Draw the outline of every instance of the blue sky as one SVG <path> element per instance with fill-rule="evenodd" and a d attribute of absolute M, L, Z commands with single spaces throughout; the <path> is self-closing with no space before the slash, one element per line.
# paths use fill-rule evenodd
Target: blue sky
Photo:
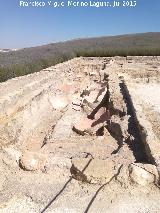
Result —
<path fill-rule="evenodd" d="M 19 7 L 19 0 L 0 0 L 0 48 L 20 48 L 34 46 L 61 41 L 72 39 L 88 37 L 93 37 L 124 34 L 146 32 L 160 32 L 160 0 L 137 0 L 137 6 L 127 8 L 123 7 L 115 8 L 110 7 L 110 8 L 77 7 L 71 8 L 65 7 L 59 8 L 47 7 L 39 8 L 27 7 L 25 8 Z M 62 0 L 63 1 L 67 4 L 67 0 Z M 113 3 L 113 0 L 107 0 L 112 3 Z M 32 1 L 34 0 L 26 0 L 26 2 Z M 50 0 L 41 0 L 47 2 Z M 86 2 L 90 0 L 82 0 Z"/>

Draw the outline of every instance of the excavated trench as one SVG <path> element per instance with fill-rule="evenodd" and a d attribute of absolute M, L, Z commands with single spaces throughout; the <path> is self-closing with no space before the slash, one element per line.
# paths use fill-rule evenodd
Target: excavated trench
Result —
<path fill-rule="evenodd" d="M 147 156 L 145 145 L 146 147 L 147 145 L 143 143 L 142 136 L 141 128 L 140 128 L 138 120 L 136 115 L 134 106 L 131 98 L 127 87 L 124 80 L 122 80 L 122 81 L 119 86 L 120 86 L 122 94 L 127 107 L 127 112 L 130 117 L 128 121 L 128 131 L 129 135 L 133 136 L 133 141 L 126 140 L 126 142 L 132 151 L 135 157 L 136 161 L 136 162 L 151 163 L 149 156 Z"/>
<path fill-rule="evenodd" d="M 118 146 L 119 147 L 110 154 L 117 154 L 120 149 L 122 148 L 125 143 L 128 145 L 134 156 L 135 160 L 134 162 L 138 162 L 149 163 L 149 160 L 146 153 L 145 149 L 145 145 L 142 141 L 141 137 L 142 133 L 139 127 L 139 125 L 135 112 L 135 110 L 126 85 L 123 79 L 117 86 L 121 87 L 120 88 L 121 94 L 123 95 L 123 99 L 126 105 L 127 110 L 126 113 L 121 111 L 116 111 L 116 107 L 114 108 L 112 101 L 110 101 L 109 81 L 107 79 L 106 84 L 106 88 L 107 92 L 105 93 L 103 98 L 101 102 L 94 108 L 94 104 L 86 103 L 93 108 L 94 109 L 87 116 L 87 118 L 93 120 L 97 112 L 103 107 L 105 108 L 105 111 L 109 113 L 110 117 L 108 120 L 107 115 L 106 113 L 102 114 L 98 120 L 93 122 L 91 126 L 92 127 L 93 127 L 99 124 L 101 126 L 96 130 L 95 135 L 98 136 L 104 136 L 105 132 L 105 129 L 109 132 L 112 137 L 117 141 Z M 125 115 L 129 116 L 128 123 L 128 128 L 127 130 L 130 137 L 124 138 L 121 125 L 120 123 L 115 123 L 111 121 L 111 117 L 115 114 L 119 116 L 118 117 L 122 119 Z M 85 131 L 80 131 L 73 127 L 73 130 L 78 134 L 85 136 Z M 85 90 L 81 95 L 82 96 L 87 95 L 85 94 L 89 95 L 89 91 Z M 101 92 L 98 94 L 101 95 Z M 103 90 L 105 91 L 104 87 Z"/>
<path fill-rule="evenodd" d="M 76 92 L 76 96 L 77 100 L 73 99 L 75 92 L 74 90 L 70 95 L 70 84 L 63 84 L 58 89 L 55 97 L 51 97 L 51 90 L 52 86 L 50 86 L 46 92 L 42 92 L 34 98 L 30 106 L 24 109 L 23 118 L 23 123 L 27 119 L 33 120 L 31 126 L 33 125 L 35 120 L 40 116 L 38 128 L 34 129 L 30 139 L 23 146 L 30 151 L 40 150 L 40 152 L 49 153 L 48 147 L 52 144 L 52 153 L 59 156 L 63 155 L 70 159 L 77 157 L 84 157 L 86 152 L 91 154 L 95 158 L 104 160 L 115 155 L 115 162 L 121 161 L 121 157 L 124 164 L 125 160 L 128 164 L 134 162 L 150 162 L 150 161 L 146 154 L 145 145 L 142 141 L 141 136 L 142 135 L 131 98 L 129 92 L 125 83 L 117 74 L 110 71 L 105 63 L 103 63 L 98 67 L 91 66 L 85 69 L 84 68 L 87 81 L 83 86 L 80 85 Z M 69 144 L 64 142 L 65 140 L 69 141 L 73 146 L 73 150 L 70 151 Z M 102 145 L 98 144 L 98 138 L 102 139 Z M 77 144 L 76 140 L 81 140 L 85 142 Z M 129 157 L 128 162 L 126 161 L 127 152 Z M 88 75 L 90 68 L 92 75 Z M 23 134 L 23 129 L 19 131 Z M 96 154 L 96 145 L 98 151 Z M 79 150 L 78 146 L 82 147 Z"/>
<path fill-rule="evenodd" d="M 123 69 L 122 62 L 114 62 L 110 59 L 101 59 L 99 63 L 91 59 L 76 59 L 72 62 L 63 64 L 53 68 L 47 69 L 48 76 L 42 72 L 36 76 L 31 76 L 30 82 L 35 77 L 34 81 L 30 83 L 34 90 L 34 96 L 31 87 L 26 96 L 26 92 L 27 84 L 22 91 L 21 81 L 26 81 L 23 77 L 20 82 L 20 90 L 15 91 L 15 97 L 5 95 L 1 100 L 5 107 L 0 115 L 1 122 L 0 126 L 2 146 L 1 156 L 4 167 L 4 174 L 8 177 L 5 181 L 4 195 L 0 195 L 3 201 L 9 200 L 17 191 L 26 196 L 30 197 L 33 202 L 40 203 L 39 211 L 44 212 L 61 196 L 67 198 L 73 193 L 72 185 L 76 185 L 76 189 L 75 196 L 78 200 L 77 205 L 79 205 L 79 198 L 83 198 L 83 187 L 92 191 L 94 187 L 100 186 L 100 191 L 105 186 L 113 181 L 117 181 L 122 186 L 128 187 L 128 183 L 136 182 L 141 184 L 144 178 L 143 184 L 153 183 L 157 177 L 152 177 L 150 170 L 145 170 L 145 165 L 153 166 L 155 163 L 147 141 L 147 134 L 139 121 L 132 97 L 125 81 L 118 73 L 122 74 Z M 141 169 L 140 172 L 144 172 L 149 171 L 151 178 L 146 180 L 148 173 L 142 174 L 135 173 L 134 166 Z M 6 89 L 8 84 L 12 86 L 12 82 L 7 82 Z M 64 190 L 68 191 L 63 196 Z M 16 178 L 12 175 L 16 172 Z M 85 212 L 88 212 L 88 206 Z M 135 180 L 132 175 L 136 176 Z M 3 112 L 5 108 L 7 112 Z"/>

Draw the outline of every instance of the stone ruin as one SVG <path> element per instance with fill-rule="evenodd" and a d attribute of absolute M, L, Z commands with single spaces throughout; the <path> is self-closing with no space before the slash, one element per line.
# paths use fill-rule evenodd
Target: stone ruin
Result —
<path fill-rule="evenodd" d="M 50 199 L 56 194 L 67 179 L 76 187 L 81 186 L 78 191 L 79 195 L 73 193 L 72 197 L 83 199 L 83 187 L 89 188 L 92 193 L 95 186 L 102 186 L 114 181 L 114 184 L 120 183 L 122 188 L 138 187 L 153 187 L 158 188 L 160 178 L 160 112 L 158 91 L 160 91 L 160 57 L 131 57 L 100 58 L 76 58 L 33 74 L 12 79 L 0 84 L 0 137 L 1 173 L 0 190 L 4 193 L 0 195 L 0 212 L 19 212 L 21 208 L 17 205 L 21 199 L 24 212 L 44 212 L 51 208 L 52 212 L 66 212 L 64 208 L 69 208 L 68 212 L 83 212 L 84 207 L 75 201 L 77 207 L 71 208 L 71 204 L 51 206 L 46 206 Z M 64 199 L 75 190 L 68 189 L 63 199 Z M 101 208 L 96 205 L 97 210 L 91 212 L 97 212 Z M 92 196 L 86 194 L 86 199 Z M 59 209 L 63 206 L 63 210 Z"/>

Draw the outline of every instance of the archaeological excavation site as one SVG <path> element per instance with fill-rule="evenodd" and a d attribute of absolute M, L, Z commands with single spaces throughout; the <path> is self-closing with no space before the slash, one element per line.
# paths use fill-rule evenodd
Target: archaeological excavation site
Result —
<path fill-rule="evenodd" d="M 0 213 L 100 213 L 160 213 L 160 207 L 160 57 L 156 56 L 134 56 L 120 57 L 79 57 L 30 75 L 14 78 L 0 84 Z"/>

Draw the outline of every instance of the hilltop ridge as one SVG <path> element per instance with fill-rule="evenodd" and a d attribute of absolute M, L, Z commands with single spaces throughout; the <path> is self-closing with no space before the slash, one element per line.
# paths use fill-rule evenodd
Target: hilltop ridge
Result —
<path fill-rule="evenodd" d="M 150 32 L 148 33 L 128 34 L 126 35 L 112 36 L 92 38 L 76 39 L 68 41 L 49 44 L 35 47 L 25 48 L 15 51 L 11 51 L 3 53 L 0 53 L 0 80 L 1 82 L 14 77 L 28 74 L 39 71 L 42 69 L 46 68 L 73 58 L 78 56 L 93 57 L 97 57 L 101 56 L 105 57 L 114 56 L 126 56 L 130 55 L 137 56 L 141 56 L 150 55 L 155 56 L 160 55 L 160 32 L 156 32 L 154 33 Z"/>

